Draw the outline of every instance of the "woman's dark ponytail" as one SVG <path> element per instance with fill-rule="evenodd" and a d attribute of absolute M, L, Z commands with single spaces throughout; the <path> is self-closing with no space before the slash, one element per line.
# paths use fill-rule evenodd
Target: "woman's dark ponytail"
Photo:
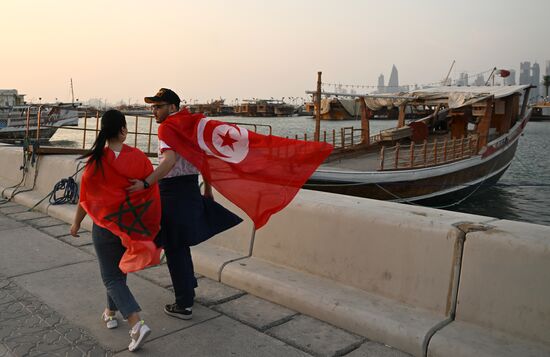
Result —
<path fill-rule="evenodd" d="M 91 149 L 91 151 L 78 158 L 80 159 L 89 158 L 88 164 L 95 163 L 96 169 L 101 167 L 101 160 L 107 140 L 117 137 L 126 126 L 126 122 L 124 114 L 122 112 L 112 109 L 114 110 L 109 110 L 104 113 L 101 119 L 101 128 L 95 141 Z"/>

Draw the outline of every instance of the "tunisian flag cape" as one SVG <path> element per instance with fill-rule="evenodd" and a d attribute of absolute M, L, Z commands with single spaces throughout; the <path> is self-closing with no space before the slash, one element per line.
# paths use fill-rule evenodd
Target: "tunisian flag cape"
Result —
<path fill-rule="evenodd" d="M 160 264 L 160 251 L 153 241 L 159 230 L 161 213 L 160 197 L 158 185 L 153 185 L 148 189 L 129 194 L 126 190 L 130 183 L 129 178 L 145 179 L 153 170 L 152 164 L 143 152 L 137 149 L 124 145 L 117 159 L 111 149 L 105 147 L 101 162 L 101 167 L 96 168 L 96 162 L 87 164 L 82 177 L 80 200 L 80 204 L 90 216 L 95 224 L 107 229 L 120 238 L 126 250 L 119 264 L 120 269 L 126 273 L 139 270 L 151 265 Z"/>
<path fill-rule="evenodd" d="M 209 119 L 202 114 L 192 114 L 185 109 L 171 115 L 159 125 L 158 137 L 196 167 L 207 181 L 220 193 L 244 211 L 253 221 L 257 229 L 266 224 L 270 216 L 287 206 L 305 182 L 332 151 L 332 146 L 326 143 L 295 140 L 269 135 L 262 135 L 248 130 L 240 126 Z"/>

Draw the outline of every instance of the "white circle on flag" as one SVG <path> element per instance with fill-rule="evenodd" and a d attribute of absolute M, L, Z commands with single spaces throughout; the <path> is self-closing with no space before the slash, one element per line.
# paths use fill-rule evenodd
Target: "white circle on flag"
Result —
<path fill-rule="evenodd" d="M 197 138 L 200 148 L 210 155 L 218 158 L 224 161 L 234 163 L 239 163 L 245 159 L 249 151 L 248 130 L 238 126 L 230 125 L 221 123 L 215 126 L 208 137 L 205 137 L 205 129 L 211 119 L 206 118 L 202 118 L 198 124 L 197 133 Z"/>

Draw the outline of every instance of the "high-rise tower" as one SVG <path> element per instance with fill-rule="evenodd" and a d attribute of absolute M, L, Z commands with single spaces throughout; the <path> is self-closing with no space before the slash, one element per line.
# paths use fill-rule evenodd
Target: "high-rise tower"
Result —
<path fill-rule="evenodd" d="M 380 75 L 378 78 L 378 93 L 384 93 L 385 91 L 385 87 L 384 76 L 385 75 L 381 74 Z"/>
<path fill-rule="evenodd" d="M 395 65 L 393 65 L 388 84 L 389 90 L 389 91 L 394 92 L 399 91 L 399 84 L 398 75 L 398 71 Z"/>

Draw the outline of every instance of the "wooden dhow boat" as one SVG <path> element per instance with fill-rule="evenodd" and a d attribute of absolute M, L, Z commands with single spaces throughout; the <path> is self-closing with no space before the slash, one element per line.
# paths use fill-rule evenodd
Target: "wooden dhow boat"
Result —
<path fill-rule="evenodd" d="M 360 133 L 359 143 L 336 150 L 311 177 L 304 188 L 355 196 L 400 202 L 415 202 L 428 205 L 456 204 L 484 187 L 497 181 L 511 164 L 521 135 L 532 112 L 527 106 L 531 86 L 511 86 L 455 87 L 443 86 L 402 94 L 373 96 L 369 95 L 358 95 L 362 108 L 361 129 L 353 129 Z M 374 112 L 383 106 L 399 108 L 397 126 L 371 136 L 369 132 L 369 120 Z M 427 113 L 423 118 L 412 120 L 406 123 L 405 112 Z M 316 125 L 316 138 L 322 140 Z"/>
<path fill-rule="evenodd" d="M 342 98 L 338 96 L 339 97 L 332 97 L 322 98 L 320 107 L 321 109 L 320 116 L 321 120 L 351 120 L 360 118 L 360 106 L 358 100 L 346 98 Z M 317 106 L 314 107 L 315 112 L 314 115 L 318 114 L 317 113 Z"/>

